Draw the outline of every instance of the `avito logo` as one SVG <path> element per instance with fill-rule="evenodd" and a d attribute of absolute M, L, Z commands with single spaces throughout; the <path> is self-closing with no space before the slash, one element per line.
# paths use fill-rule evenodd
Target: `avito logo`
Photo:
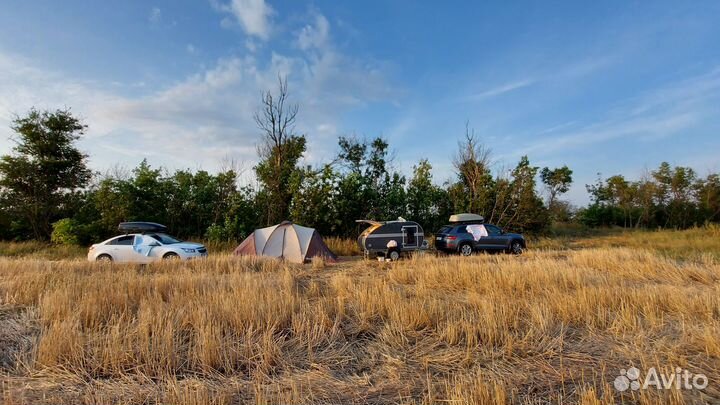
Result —
<path fill-rule="evenodd" d="M 692 389 L 703 390 L 708 386 L 709 380 L 705 374 L 693 374 L 689 371 L 678 367 L 675 368 L 675 372 L 670 374 L 659 373 L 655 367 L 651 367 L 642 379 L 640 369 L 633 367 L 627 369 L 621 369 L 619 374 L 615 379 L 613 383 L 616 390 L 623 392 L 629 389 L 635 391 L 642 389 L 644 390 L 653 387 L 657 389 Z"/>

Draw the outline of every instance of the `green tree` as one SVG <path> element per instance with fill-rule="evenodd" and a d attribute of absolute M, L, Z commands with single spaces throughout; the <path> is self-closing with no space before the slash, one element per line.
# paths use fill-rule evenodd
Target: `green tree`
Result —
<path fill-rule="evenodd" d="M 255 191 L 251 188 L 247 186 L 237 189 L 228 195 L 229 199 L 229 204 L 222 216 L 215 222 L 209 226 L 206 233 L 206 237 L 211 240 L 220 241 L 238 241 L 246 237 L 255 229 L 261 225 L 257 214 L 256 197 Z"/>
<path fill-rule="evenodd" d="M 699 217 L 702 222 L 719 221 L 720 219 L 720 176 L 716 173 L 708 175 L 705 179 L 701 179 L 697 181 L 695 187 L 699 205 Z"/>
<path fill-rule="evenodd" d="M 338 181 L 334 204 L 337 216 L 340 220 L 336 228 L 336 234 L 342 236 L 351 236 L 356 234 L 359 227 L 354 221 L 358 219 L 366 219 L 370 214 L 368 203 L 367 194 L 368 189 L 366 180 L 362 174 L 354 172 L 349 172 L 341 176 Z"/>
<path fill-rule="evenodd" d="M 622 175 L 616 175 L 607 179 L 606 182 L 607 192 L 612 205 L 619 208 L 622 212 L 622 227 L 634 227 L 634 223 L 636 215 L 634 215 L 638 193 L 638 187 L 636 183 L 627 181 Z"/>
<path fill-rule="evenodd" d="M 337 217 L 337 211 L 334 205 L 336 200 L 338 175 L 333 169 L 331 165 L 325 165 L 319 170 L 314 170 L 309 167 L 304 170 L 300 186 L 296 189 L 291 208 L 291 217 L 293 221 L 313 227 L 324 235 L 334 234 L 342 220 Z"/>
<path fill-rule="evenodd" d="M 365 172 L 363 181 L 364 189 L 363 188 L 364 199 L 367 209 L 367 217 L 381 220 L 388 218 L 395 219 L 390 212 L 387 211 L 388 205 L 384 197 L 386 197 L 390 191 L 390 184 L 391 179 L 387 170 L 387 158 L 389 145 L 384 139 L 377 137 L 370 143 L 368 152 L 365 163 Z"/>
<path fill-rule="evenodd" d="M 358 140 L 356 136 L 348 137 L 339 136 L 338 143 L 340 150 L 336 160 L 343 166 L 347 168 L 350 172 L 357 173 L 361 173 L 367 153 L 367 144 Z"/>
<path fill-rule="evenodd" d="M 133 169 L 134 177 L 130 189 L 130 216 L 125 220 L 132 221 L 148 221 L 162 223 L 167 223 L 167 183 L 163 177 L 163 168 L 154 169 L 148 163 L 145 158 L 137 168 Z"/>
<path fill-rule="evenodd" d="M 406 180 L 404 176 L 397 172 L 393 172 L 392 175 L 387 174 L 383 182 L 380 187 L 379 202 L 379 211 L 384 218 L 391 219 L 395 219 L 407 216 L 407 202 L 405 186 Z"/>
<path fill-rule="evenodd" d="M 568 192 L 572 183 L 572 170 L 565 165 L 559 168 L 552 169 L 545 167 L 541 170 L 540 175 L 542 181 L 548 193 L 548 208 L 553 219 L 557 219 L 559 215 L 557 203 L 557 198 L 562 194 Z"/>
<path fill-rule="evenodd" d="M 369 177 L 363 173 L 363 169 L 367 173 L 368 146 L 366 141 L 362 141 L 354 137 L 340 137 L 338 141 L 339 151 L 335 160 L 341 169 L 338 173 L 337 184 L 333 200 L 333 205 L 338 219 L 334 230 L 335 234 L 343 236 L 353 236 L 358 230 L 358 226 L 354 221 L 358 219 L 364 219 L 371 216 L 376 197 L 372 183 Z"/>
<path fill-rule="evenodd" d="M 531 165 L 527 156 L 523 156 L 517 166 L 512 172 L 512 180 L 511 185 L 513 205 L 513 215 L 502 225 L 522 232 L 538 232 L 542 231 L 546 228 L 548 217 L 547 212 L 541 198 L 537 193 L 535 179 L 539 168 Z"/>
<path fill-rule="evenodd" d="M 59 110 L 52 112 L 32 109 L 27 116 L 15 118 L 12 128 L 16 135 L 13 153 L 0 157 L 0 189 L 3 195 L 3 202 L 8 212 L 24 222 L 34 238 L 46 240 L 50 237 L 52 230 L 51 224 L 62 216 L 67 209 L 67 205 L 77 191 L 87 186 L 91 173 L 87 166 L 87 156 L 78 150 L 76 143 L 87 127 L 68 110 Z"/>
<path fill-rule="evenodd" d="M 131 180 L 115 176 L 108 176 L 100 181 L 96 189 L 90 194 L 89 199 L 94 206 L 98 217 L 96 220 L 100 235 L 105 236 L 110 236 L 116 229 L 119 223 L 125 221 L 132 216 L 133 185 Z"/>
<path fill-rule="evenodd" d="M 378 220 L 395 219 L 399 216 L 405 216 L 407 212 L 406 191 L 405 187 L 406 179 L 400 173 L 389 170 L 392 162 L 389 156 L 389 145 L 387 141 L 379 137 L 369 142 L 352 137 L 340 137 L 338 141 L 339 151 L 333 165 L 338 168 L 335 191 L 332 196 L 332 206 L 334 207 L 337 224 L 334 228 L 336 233 L 343 236 L 354 236 L 359 229 L 354 219 L 374 219 Z"/>
<path fill-rule="evenodd" d="M 432 180 L 432 166 L 427 159 L 422 159 L 418 164 L 413 167 L 413 175 L 407 186 L 407 209 L 409 218 L 420 223 L 430 231 L 435 231 L 446 221 L 449 214 L 446 209 L 446 195 L 443 189 L 434 184 Z"/>
<path fill-rule="evenodd" d="M 698 206 L 693 202 L 694 197 L 693 195 L 697 176 L 693 169 L 686 167 L 672 167 L 668 162 L 662 162 L 658 169 L 650 173 L 656 184 L 656 202 L 660 216 L 658 219 L 659 224 L 664 227 L 679 227 L 683 228 L 691 225 L 690 219 L 694 214 L 694 209 Z"/>

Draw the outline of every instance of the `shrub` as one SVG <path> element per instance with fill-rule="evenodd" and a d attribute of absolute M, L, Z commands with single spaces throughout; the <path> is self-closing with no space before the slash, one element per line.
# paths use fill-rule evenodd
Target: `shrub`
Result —
<path fill-rule="evenodd" d="M 219 224 L 215 223 L 209 226 L 206 231 L 205 237 L 208 241 L 215 242 L 229 242 L 243 239 L 246 233 L 239 224 L 240 220 L 236 217 L 231 218 L 226 218 L 224 223 Z"/>
<path fill-rule="evenodd" d="M 82 226 L 74 220 L 70 218 L 64 218 L 52 224 L 53 230 L 51 236 L 51 241 L 54 243 L 66 245 L 79 245 L 82 238 Z"/>

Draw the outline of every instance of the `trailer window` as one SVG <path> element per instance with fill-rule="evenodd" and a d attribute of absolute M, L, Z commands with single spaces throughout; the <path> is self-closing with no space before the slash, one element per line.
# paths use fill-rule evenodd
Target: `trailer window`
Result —
<path fill-rule="evenodd" d="M 405 243 L 408 245 L 413 245 L 417 244 L 415 235 L 416 229 L 417 228 L 412 227 L 405 227 L 407 228 L 403 228 L 406 238 Z"/>

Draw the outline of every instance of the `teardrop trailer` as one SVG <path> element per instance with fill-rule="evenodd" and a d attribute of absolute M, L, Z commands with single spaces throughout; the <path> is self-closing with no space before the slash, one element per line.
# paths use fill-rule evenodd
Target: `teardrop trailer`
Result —
<path fill-rule="evenodd" d="M 416 222 L 399 218 L 398 220 L 392 221 L 356 220 L 357 223 L 364 223 L 370 225 L 358 236 L 358 244 L 360 248 L 364 252 L 365 258 L 375 256 L 379 258 L 385 258 L 394 261 L 399 259 L 401 255 L 411 252 L 422 251 L 428 249 L 428 243 L 424 236 L 423 228 Z"/>

